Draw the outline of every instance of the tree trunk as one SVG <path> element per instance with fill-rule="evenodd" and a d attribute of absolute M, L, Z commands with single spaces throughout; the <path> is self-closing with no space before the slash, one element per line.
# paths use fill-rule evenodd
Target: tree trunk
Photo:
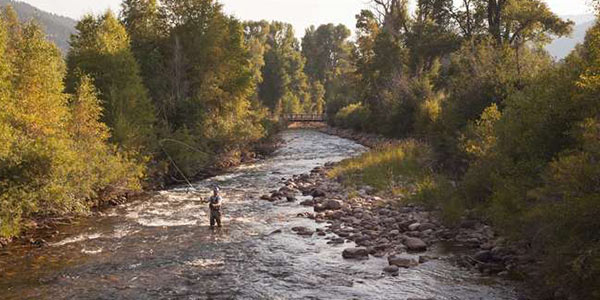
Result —
<path fill-rule="evenodd" d="M 488 0 L 488 20 L 489 32 L 498 44 L 498 45 L 502 44 L 503 40 L 501 30 L 501 23 L 502 11 L 504 7 L 507 0 Z"/>

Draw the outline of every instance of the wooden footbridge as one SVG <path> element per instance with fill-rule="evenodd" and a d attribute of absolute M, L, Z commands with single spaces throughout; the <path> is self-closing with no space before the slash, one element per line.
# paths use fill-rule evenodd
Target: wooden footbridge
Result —
<path fill-rule="evenodd" d="M 286 114 L 282 116 L 284 120 L 291 123 L 294 122 L 319 122 L 323 123 L 326 122 L 326 115 L 324 114 Z"/>

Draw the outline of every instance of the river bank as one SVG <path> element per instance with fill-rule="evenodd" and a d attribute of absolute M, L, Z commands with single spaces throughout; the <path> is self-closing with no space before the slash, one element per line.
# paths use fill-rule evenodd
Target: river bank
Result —
<path fill-rule="evenodd" d="M 398 141 L 393 139 L 387 138 L 380 135 L 369 133 L 359 132 L 349 129 L 338 128 L 338 127 L 325 126 L 317 129 L 323 133 L 340 137 L 348 139 L 356 142 L 366 147 L 371 148 L 375 148 L 384 147 L 388 145 L 392 145 L 398 143 Z"/>
<path fill-rule="evenodd" d="M 287 182 L 280 192 L 284 194 L 293 187 L 303 194 L 313 196 L 312 200 L 305 201 L 300 204 L 314 208 L 314 213 L 305 215 L 319 223 L 327 222 L 331 227 L 326 231 L 336 233 L 340 237 L 330 242 L 334 244 L 349 241 L 356 242 L 357 248 L 349 248 L 341 254 L 349 258 L 387 257 L 391 265 L 383 270 L 396 275 L 398 267 L 410 267 L 429 260 L 430 256 L 417 254 L 426 251 L 429 246 L 443 244 L 459 249 L 463 253 L 449 258 L 455 265 L 487 275 L 520 281 L 528 281 L 539 276 L 539 263 L 529 250 L 529 245 L 523 241 L 515 241 L 501 235 L 473 213 L 465 212 L 458 223 L 448 224 L 441 220 L 439 209 L 428 209 L 418 203 L 406 201 L 406 197 L 395 197 L 391 194 L 376 190 L 369 186 L 353 187 L 343 186 L 341 178 L 331 178 L 328 174 L 336 165 L 332 164 L 309 173 L 298 176 Z M 379 149 L 400 143 L 400 141 L 386 138 L 378 135 L 331 127 L 319 128 L 324 133 L 352 140 L 372 149 Z"/>

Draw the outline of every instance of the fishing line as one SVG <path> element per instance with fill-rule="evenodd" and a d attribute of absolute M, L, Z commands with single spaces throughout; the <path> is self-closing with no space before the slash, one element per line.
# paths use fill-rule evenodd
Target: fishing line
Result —
<path fill-rule="evenodd" d="M 171 156 L 168 152 L 164 147 L 163 142 L 173 142 L 187 147 L 192 150 L 194 150 L 204 155 L 206 155 L 206 153 L 186 143 L 177 140 L 171 139 L 162 139 L 158 142 L 162 150 L 167 156 L 167 157 L 173 165 L 177 171 L 184 179 L 189 186 L 188 193 L 190 188 L 193 192 L 198 192 L 184 173 L 179 167 Z"/>

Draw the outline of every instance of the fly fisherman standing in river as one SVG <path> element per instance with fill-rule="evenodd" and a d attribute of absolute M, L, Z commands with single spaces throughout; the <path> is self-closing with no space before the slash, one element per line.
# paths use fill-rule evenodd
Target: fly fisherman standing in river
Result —
<path fill-rule="evenodd" d="M 221 225 L 221 209 L 223 200 L 221 196 L 220 195 L 220 190 L 218 186 L 214 186 L 216 187 L 213 187 L 213 195 L 209 198 L 210 220 L 210 229 L 214 229 L 215 222 L 220 229 Z"/>

